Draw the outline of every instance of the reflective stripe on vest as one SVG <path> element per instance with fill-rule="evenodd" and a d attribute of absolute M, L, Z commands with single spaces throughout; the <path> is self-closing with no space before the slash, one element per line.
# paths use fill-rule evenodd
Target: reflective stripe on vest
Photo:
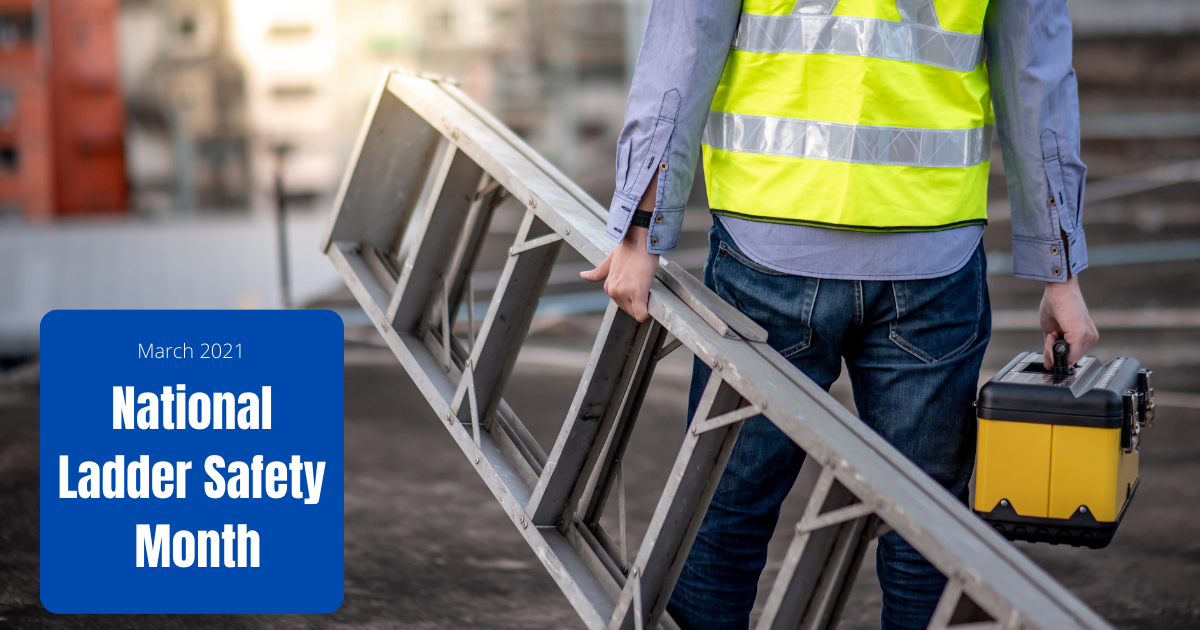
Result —
<path fill-rule="evenodd" d="M 768 53 L 814 53 L 853 55 L 919 63 L 968 73 L 983 61 L 984 48 L 982 36 L 951 32 L 915 24 L 890 22 L 876 19 L 835 16 L 813 16 L 801 15 L 771 16 L 742 14 L 733 48 L 742 51 Z"/>
<path fill-rule="evenodd" d="M 983 162 L 991 147 L 993 126 L 949 130 L 882 127 L 710 112 L 704 134 L 703 143 L 714 149 L 866 164 L 949 168 L 974 166 Z"/>
<path fill-rule="evenodd" d="M 956 0 L 945 17 L 959 31 L 944 28 L 932 0 L 866 0 L 801 0 L 786 6 L 775 0 L 744 0 L 741 22 L 705 128 L 703 144 L 706 181 L 712 212 L 760 220 L 870 231 L 919 231 L 986 223 L 986 186 L 993 127 L 981 30 L 987 0 Z"/>

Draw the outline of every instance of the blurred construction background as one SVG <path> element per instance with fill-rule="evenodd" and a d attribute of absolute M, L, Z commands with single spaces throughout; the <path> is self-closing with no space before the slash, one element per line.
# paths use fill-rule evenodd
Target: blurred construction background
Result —
<path fill-rule="evenodd" d="M 338 282 L 313 246 L 382 67 L 390 66 L 449 76 L 603 203 L 611 193 L 613 155 L 630 74 L 637 52 L 650 0 L 0 0 L 0 357 L 33 352 L 39 318 L 51 308 L 191 308 L 276 307 L 288 301 L 303 304 L 326 294 Z M 1192 0 L 1070 0 L 1077 40 L 1075 59 L 1081 90 L 1084 148 L 1092 182 L 1200 159 L 1200 5 Z M 1187 183 L 1148 195 L 1125 196 L 1085 214 L 1091 224 L 1130 222 L 1144 232 L 1161 230 L 1191 215 Z M 289 288 L 282 294 L 274 232 L 277 176 L 289 208 Z M 994 150 L 992 185 L 994 235 L 1004 228 L 1003 166 Z M 692 205 L 704 208 L 703 192 L 698 189 Z"/>
<path fill-rule="evenodd" d="M 557 628 L 578 626 L 571 609 L 453 446 L 391 355 L 384 349 L 316 244 L 381 68 L 390 66 L 449 76 L 605 205 L 612 192 L 614 146 L 650 0 L 0 0 L 0 620 L 33 627 L 60 627 L 37 603 L 37 333 L 41 315 L 56 308 L 276 308 L 284 304 L 337 309 L 347 324 L 346 601 L 336 615 L 302 621 L 267 618 L 93 618 L 77 625 L 123 627 L 220 626 Z M 1131 355 L 1155 370 L 1160 421 L 1146 434 L 1140 492 L 1113 545 L 1104 552 L 1022 544 L 1029 554 L 1120 628 L 1200 628 L 1200 327 L 1200 3 L 1195 0 L 1068 0 L 1075 26 L 1075 65 L 1080 87 L 1084 160 L 1090 168 L 1084 219 L 1092 267 L 1079 276 L 1103 339 L 1093 353 L 1103 359 Z M 553 444 L 607 297 L 576 277 L 583 261 L 563 254 L 506 397 L 545 447 Z M 1039 349 L 1039 283 L 1014 279 L 1003 164 L 994 147 L 986 235 L 995 331 L 983 372 L 988 377 L 1018 351 Z M 659 370 L 626 464 L 630 487 L 631 541 L 639 540 L 682 436 L 689 357 L 673 355 Z M 675 260 L 695 274 L 703 266 L 709 220 L 702 185 L 695 186 Z M 478 300 L 485 301 L 522 209 L 500 207 L 475 279 Z M 868 565 L 847 608 L 845 628 L 877 627 L 879 594 Z M 286 203 L 286 257 L 279 256 L 279 197 Z M 784 549 L 773 547 L 764 583 L 771 579 Z M 833 391 L 850 405 L 845 379 Z M 788 499 L 783 528 L 800 503 Z"/>

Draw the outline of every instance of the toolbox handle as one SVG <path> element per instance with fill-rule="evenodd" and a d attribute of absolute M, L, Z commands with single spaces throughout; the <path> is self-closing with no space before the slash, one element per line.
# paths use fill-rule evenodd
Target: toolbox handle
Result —
<path fill-rule="evenodd" d="M 1068 363 L 1069 345 L 1065 340 L 1060 338 L 1054 342 L 1052 347 L 1053 365 L 1053 373 L 1059 375 L 1070 375 L 1070 367 Z"/>

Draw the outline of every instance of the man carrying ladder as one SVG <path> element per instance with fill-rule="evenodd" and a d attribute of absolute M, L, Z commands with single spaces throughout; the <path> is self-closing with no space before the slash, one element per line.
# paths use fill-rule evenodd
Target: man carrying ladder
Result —
<path fill-rule="evenodd" d="M 1014 275 L 1045 283 L 1040 315 L 1047 349 L 1059 336 L 1068 340 L 1073 365 L 1099 338 L 1077 284 L 1077 274 L 1088 266 L 1081 214 L 1086 167 L 1080 162 L 1077 87 L 1071 63 L 1072 33 L 1065 0 L 745 0 L 654 1 L 633 80 L 617 154 L 616 190 L 610 209 L 607 234 L 620 245 L 585 280 L 604 281 L 605 291 L 627 312 L 643 322 L 658 257 L 676 247 L 698 154 L 702 154 L 709 202 L 714 217 L 704 284 L 769 331 L 769 344 L 826 390 L 837 379 L 844 358 L 861 418 L 956 496 L 965 500 L 976 446 L 972 410 L 981 361 L 991 332 L 983 247 L 990 150 L 994 133 L 1000 138 L 1012 209 Z M 746 628 L 781 503 L 798 475 L 805 453 L 762 416 L 746 421 L 667 609 L 684 629 Z M 877 570 L 884 593 L 883 628 L 925 628 L 947 580 L 894 532 L 879 539 Z M 697 360 L 689 399 L 690 418 L 708 378 L 708 368 Z"/>

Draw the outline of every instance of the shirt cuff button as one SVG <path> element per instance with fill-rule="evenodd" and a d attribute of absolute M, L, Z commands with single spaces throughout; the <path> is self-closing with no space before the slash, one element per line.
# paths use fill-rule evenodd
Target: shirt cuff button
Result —
<path fill-rule="evenodd" d="M 658 237 L 652 237 L 651 240 L 651 245 L 653 246 L 657 246 L 659 241 Z"/>
<path fill-rule="evenodd" d="M 1055 266 L 1052 270 L 1053 275 L 1057 277 L 1061 275 L 1061 271 L 1060 267 Z"/>

